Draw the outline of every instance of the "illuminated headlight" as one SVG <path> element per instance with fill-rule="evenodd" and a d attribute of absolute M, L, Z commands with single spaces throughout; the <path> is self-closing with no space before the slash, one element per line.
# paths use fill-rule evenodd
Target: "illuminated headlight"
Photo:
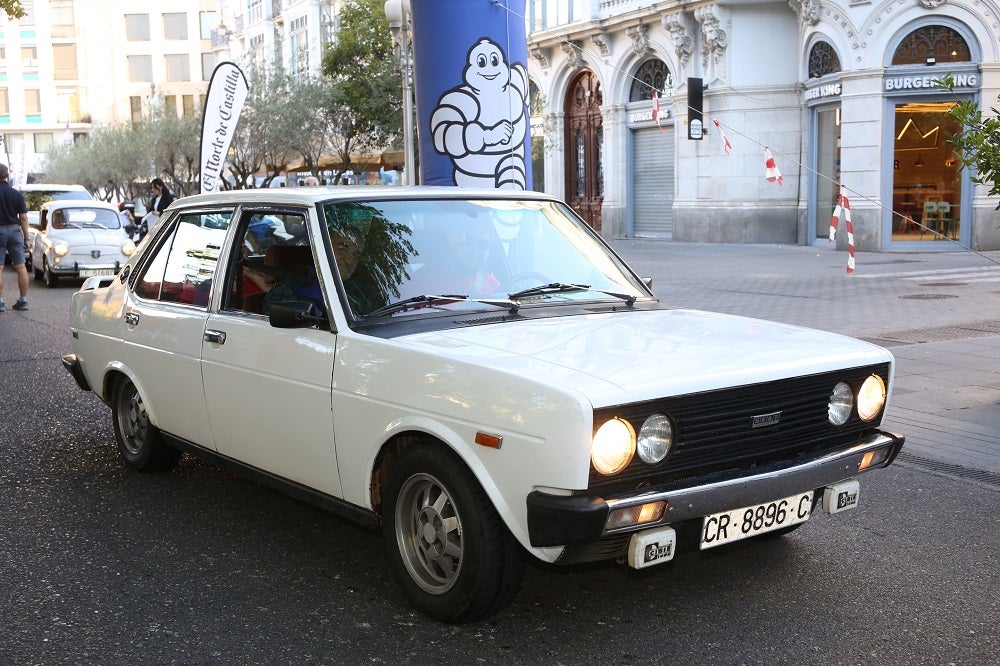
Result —
<path fill-rule="evenodd" d="M 881 377 L 873 374 L 864 381 L 858 394 L 858 413 L 860 418 L 864 421 L 870 421 L 876 417 L 881 411 L 884 405 L 886 397 L 886 387 Z"/>
<path fill-rule="evenodd" d="M 644 462 L 651 464 L 659 463 L 665 458 L 670 449 L 673 439 L 672 425 L 668 417 L 661 414 L 655 414 L 647 418 L 641 427 L 637 437 L 637 453 Z"/>
<path fill-rule="evenodd" d="M 56 255 L 60 257 L 64 256 L 68 253 L 70 248 L 68 244 L 64 242 L 58 242 L 53 245 L 53 250 Z"/>
<path fill-rule="evenodd" d="M 136 246 L 132 240 L 126 240 L 123 244 L 121 248 L 121 252 L 126 256 L 131 256 L 136 250 Z"/>
<path fill-rule="evenodd" d="M 614 418 L 604 423 L 595 433 L 592 449 L 592 463 L 594 467 L 600 474 L 607 475 L 615 474 L 625 468 L 631 460 L 636 450 L 636 437 L 633 429 L 629 423 L 619 418 Z"/>
<path fill-rule="evenodd" d="M 829 399 L 828 410 L 828 420 L 834 425 L 839 426 L 846 423 L 851 413 L 853 405 L 853 391 L 847 383 L 843 382 L 837 382 Z"/>

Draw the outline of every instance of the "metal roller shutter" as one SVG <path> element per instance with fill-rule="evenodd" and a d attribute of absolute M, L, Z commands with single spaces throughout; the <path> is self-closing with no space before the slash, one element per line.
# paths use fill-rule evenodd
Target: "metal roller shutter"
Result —
<path fill-rule="evenodd" d="M 633 130 L 633 228 L 635 237 L 663 238 L 670 239 L 672 234 L 672 208 L 674 197 L 674 185 L 675 145 L 673 128 L 669 127 L 662 133 L 654 127 Z"/>

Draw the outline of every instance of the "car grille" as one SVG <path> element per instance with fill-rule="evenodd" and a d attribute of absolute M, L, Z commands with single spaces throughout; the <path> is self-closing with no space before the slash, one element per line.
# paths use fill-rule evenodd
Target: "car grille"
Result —
<path fill-rule="evenodd" d="M 879 374 L 888 387 L 889 364 L 882 364 L 820 374 L 626 405 L 595 411 L 595 429 L 612 417 L 628 420 L 637 433 L 646 417 L 656 412 L 670 416 L 674 426 L 674 445 L 665 460 L 655 465 L 646 464 L 636 456 L 626 469 L 614 476 L 606 477 L 591 469 L 589 491 L 623 492 L 691 477 L 753 469 L 757 466 L 838 448 L 858 440 L 880 422 L 881 416 L 866 424 L 854 414 L 845 425 L 837 427 L 829 423 L 827 416 L 829 398 L 836 383 L 844 380 L 856 390 L 869 375 Z M 776 413 L 780 411 L 780 421 L 776 424 L 753 427 L 754 417 Z"/>

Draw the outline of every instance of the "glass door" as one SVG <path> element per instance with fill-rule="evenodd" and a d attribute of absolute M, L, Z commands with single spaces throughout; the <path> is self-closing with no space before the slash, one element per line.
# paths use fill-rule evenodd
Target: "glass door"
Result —
<path fill-rule="evenodd" d="M 841 125 L 840 120 L 841 110 L 839 106 L 817 110 L 815 115 L 816 129 L 816 191 L 815 208 L 815 240 L 825 240 L 829 237 L 830 222 L 839 194 Z"/>

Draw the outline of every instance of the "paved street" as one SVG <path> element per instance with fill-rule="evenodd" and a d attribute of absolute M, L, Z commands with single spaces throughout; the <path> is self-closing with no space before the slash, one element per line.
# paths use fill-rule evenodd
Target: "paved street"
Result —
<path fill-rule="evenodd" d="M 680 553 L 674 563 L 638 572 L 609 563 L 565 569 L 529 564 L 520 594 L 506 613 L 469 626 L 443 626 L 412 612 L 393 582 L 377 535 L 190 457 L 169 475 L 141 475 L 123 467 L 113 447 L 109 410 L 91 394 L 78 391 L 58 360 L 70 348 L 65 316 L 73 285 L 50 290 L 33 283 L 29 311 L 0 313 L 0 562 L 0 664 L 259 664 L 315 663 L 453 664 L 950 664 L 975 666 L 1000 661 L 1000 571 L 992 564 L 1000 544 L 996 521 L 1000 482 L 997 416 L 1000 388 L 1000 266 L 973 254 L 859 254 L 856 274 L 844 275 L 845 254 L 824 248 L 776 246 L 708 246 L 629 240 L 615 243 L 667 303 L 764 317 L 872 339 L 890 347 L 900 363 L 889 425 L 908 436 L 901 462 L 863 481 L 861 506 L 840 516 L 815 515 L 801 530 L 781 539 L 757 539 L 713 551 Z M 10 267 L 4 273 L 7 304 L 17 293 Z"/>

